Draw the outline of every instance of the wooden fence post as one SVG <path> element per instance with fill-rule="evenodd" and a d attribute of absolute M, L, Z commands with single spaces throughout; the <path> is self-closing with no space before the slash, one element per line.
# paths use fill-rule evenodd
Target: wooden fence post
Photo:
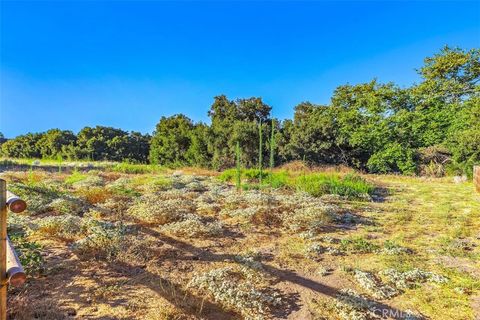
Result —
<path fill-rule="evenodd" d="M 480 166 L 474 166 L 473 169 L 473 182 L 476 189 L 476 191 L 480 193 Z"/>
<path fill-rule="evenodd" d="M 6 255 L 7 249 L 7 198 L 6 181 L 0 178 L 0 320 L 6 320 L 7 302 L 7 257 Z"/>

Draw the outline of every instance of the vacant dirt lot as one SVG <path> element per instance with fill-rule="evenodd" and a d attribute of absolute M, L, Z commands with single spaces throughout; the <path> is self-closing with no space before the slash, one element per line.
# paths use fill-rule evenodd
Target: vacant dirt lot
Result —
<path fill-rule="evenodd" d="M 51 173 L 39 171 L 6 171 L 1 175 L 8 181 L 10 189 L 28 201 L 29 211 L 21 215 L 10 214 L 9 232 L 30 274 L 26 286 L 9 290 L 9 311 L 11 319 L 368 319 L 393 318 L 416 319 L 475 319 L 474 312 L 478 315 L 480 284 L 480 197 L 469 182 L 454 183 L 452 178 L 430 179 L 389 176 L 364 176 L 377 188 L 371 198 L 355 200 L 335 195 L 317 197 L 285 188 L 239 191 L 233 186 L 219 181 L 214 175 L 189 171 L 128 174 L 98 170 Z"/>

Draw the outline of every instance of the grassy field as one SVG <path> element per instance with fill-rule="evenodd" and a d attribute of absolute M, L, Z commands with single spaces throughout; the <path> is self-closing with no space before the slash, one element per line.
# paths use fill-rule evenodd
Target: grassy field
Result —
<path fill-rule="evenodd" d="M 7 180 L 9 189 L 24 198 L 30 208 L 22 215 L 10 214 L 8 231 L 30 275 L 25 287 L 9 289 L 9 314 L 12 319 L 377 319 L 386 318 L 409 319 L 477 319 L 480 315 L 480 195 L 475 193 L 471 182 L 454 183 L 452 178 L 431 179 L 415 177 L 362 175 L 347 169 L 301 170 L 284 167 L 262 175 L 256 170 L 242 171 L 242 187 L 235 186 L 235 171 L 220 174 L 188 167 L 177 171 L 159 167 L 109 163 L 64 163 L 40 161 L 34 164 L 29 159 L 19 162 L 3 162 L 2 178 Z"/>

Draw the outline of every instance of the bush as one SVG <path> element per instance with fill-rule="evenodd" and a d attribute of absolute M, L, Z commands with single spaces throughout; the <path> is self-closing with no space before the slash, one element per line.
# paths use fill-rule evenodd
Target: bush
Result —
<path fill-rule="evenodd" d="M 137 200 L 135 204 L 131 207 L 127 211 L 130 216 L 143 222 L 154 224 L 165 224 L 177 221 L 181 219 L 183 214 L 187 214 L 195 211 L 195 205 L 192 200 L 179 198 L 162 199 L 159 195 L 153 194 L 145 194 Z"/>
<path fill-rule="evenodd" d="M 80 199 L 76 197 L 68 195 L 64 195 L 60 198 L 54 199 L 48 206 L 48 211 L 52 211 L 58 214 L 79 214 L 83 211 L 85 207 L 85 202 Z"/>
<path fill-rule="evenodd" d="M 82 220 L 80 217 L 71 215 L 65 215 L 63 216 L 52 216 L 44 218 L 39 221 L 37 231 L 45 235 L 51 236 L 64 239 L 71 240 L 75 239 L 81 233 L 82 227 Z"/>
<path fill-rule="evenodd" d="M 311 231 L 318 232 L 320 228 L 324 226 L 333 220 L 333 211 L 330 207 L 324 206 L 325 207 L 311 206 L 313 207 L 300 208 L 296 209 L 292 214 L 286 216 L 284 221 L 284 225 L 290 229 L 296 232 L 307 231 Z"/>
<path fill-rule="evenodd" d="M 111 195 L 111 191 L 103 187 L 83 187 L 77 190 L 77 194 L 85 198 L 88 202 L 88 203 L 93 204 L 104 203 Z"/>
<path fill-rule="evenodd" d="M 124 196 L 140 196 L 140 193 L 135 190 L 131 187 L 130 187 L 132 180 L 129 178 L 125 177 L 121 177 L 110 183 L 105 187 L 115 195 Z"/>
<path fill-rule="evenodd" d="M 185 215 L 181 221 L 170 223 L 164 226 L 162 230 L 168 233 L 178 236 L 198 238 L 209 237 L 213 237 L 223 234 L 222 224 L 218 222 L 207 222 L 203 221 L 200 217 L 194 214 L 189 214 Z"/>
<path fill-rule="evenodd" d="M 240 313 L 247 319 L 262 319 L 268 316 L 269 311 L 282 303 L 282 299 L 276 291 L 260 288 L 252 279 L 250 268 L 240 268 L 226 267 L 224 268 L 215 269 L 205 273 L 195 275 L 190 281 L 188 286 L 210 294 L 217 301 L 226 307 L 236 310 Z"/>
<path fill-rule="evenodd" d="M 88 188 L 95 187 L 100 187 L 104 186 L 105 183 L 103 178 L 97 175 L 86 175 L 74 173 L 70 177 L 74 176 L 73 177 L 72 179 L 67 178 L 66 183 L 71 185 L 74 189 Z"/>
<path fill-rule="evenodd" d="M 84 256 L 90 256 L 112 258 L 116 256 L 121 248 L 123 237 L 125 232 L 124 228 L 105 224 L 99 224 L 90 227 L 88 236 L 73 243 L 72 246 L 72 250 L 78 254 Z"/>
<path fill-rule="evenodd" d="M 367 166 L 370 172 L 375 173 L 380 173 L 399 172 L 410 175 L 416 173 L 416 164 L 414 160 L 415 153 L 413 149 L 406 148 L 397 143 L 392 143 L 384 149 L 372 155 L 367 162 Z"/>

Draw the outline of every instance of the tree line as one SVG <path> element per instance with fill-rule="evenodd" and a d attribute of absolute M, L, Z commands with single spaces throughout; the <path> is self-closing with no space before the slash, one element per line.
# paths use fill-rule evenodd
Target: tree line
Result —
<path fill-rule="evenodd" d="M 237 144 L 241 150 L 241 163 L 247 167 L 255 167 L 261 158 L 264 166 L 270 161 L 277 165 L 295 160 L 303 160 L 311 164 L 346 165 L 373 173 L 389 173 L 442 175 L 449 171 L 453 173 L 470 173 L 473 165 L 480 161 L 480 49 L 467 50 L 445 47 L 438 53 L 425 59 L 424 64 L 418 71 L 421 81 L 406 88 L 391 83 L 381 83 L 375 79 L 369 82 L 355 85 L 348 84 L 337 87 L 328 105 L 320 105 L 309 102 L 302 102 L 295 107 L 293 119 L 279 120 L 271 116 L 271 107 L 258 97 L 231 100 L 224 95 L 215 97 L 208 114 L 212 123 L 195 122 L 182 114 L 161 118 L 151 136 L 108 127 L 83 128 L 78 134 L 68 131 L 53 129 L 43 133 L 29 133 L 10 140 L 0 139 L 2 155 L 7 157 L 80 159 L 125 161 L 176 166 L 188 165 L 205 167 L 219 170 L 235 166 Z M 261 137 L 264 142 L 259 144 Z"/>

